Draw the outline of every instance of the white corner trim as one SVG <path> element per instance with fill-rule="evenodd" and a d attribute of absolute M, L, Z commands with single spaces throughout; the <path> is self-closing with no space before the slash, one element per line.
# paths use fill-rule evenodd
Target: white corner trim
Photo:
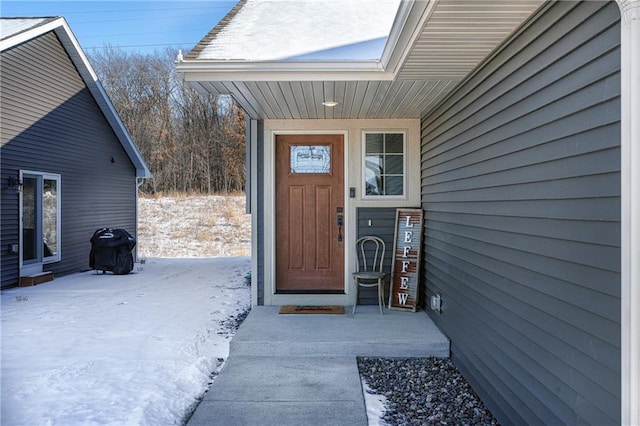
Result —
<path fill-rule="evenodd" d="M 640 259 L 640 199 L 637 195 L 640 191 L 640 105 L 640 0 L 617 0 L 621 14 L 621 425 L 640 425 Z"/>
<path fill-rule="evenodd" d="M 259 301 L 258 287 L 259 283 L 259 272 L 258 258 L 259 248 L 257 235 L 259 214 L 258 193 L 264 191 L 264 187 L 259 187 L 258 172 L 258 142 L 259 138 L 258 133 L 259 130 L 258 121 L 251 119 L 248 124 L 250 127 L 249 135 L 251 139 L 245 142 L 250 144 L 250 169 L 251 169 L 249 186 L 250 184 L 251 208 L 251 228 L 252 232 L 251 245 L 251 302 L 252 306 L 257 306 Z M 266 244 L 263 237 L 262 246 Z M 263 304 L 264 302 L 264 286 L 263 288 Z"/>

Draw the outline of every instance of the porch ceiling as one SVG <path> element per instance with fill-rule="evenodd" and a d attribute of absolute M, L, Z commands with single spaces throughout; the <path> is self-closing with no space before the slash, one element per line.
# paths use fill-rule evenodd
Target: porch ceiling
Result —
<path fill-rule="evenodd" d="M 336 61 L 330 62 L 281 60 L 277 61 L 221 60 L 190 58 L 178 62 L 177 68 L 197 90 L 215 94 L 231 94 L 253 119 L 365 119 L 420 118 L 445 97 L 513 32 L 521 25 L 543 4 L 544 0 L 505 1 L 501 0 L 416 0 L 402 2 L 380 61 Z M 334 107 L 323 106 L 322 101 L 335 101 L 339 104 Z"/>

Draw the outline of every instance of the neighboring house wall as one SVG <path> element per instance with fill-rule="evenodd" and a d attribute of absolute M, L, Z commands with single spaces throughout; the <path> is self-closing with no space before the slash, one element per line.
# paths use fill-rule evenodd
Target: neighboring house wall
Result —
<path fill-rule="evenodd" d="M 58 39 L 52 32 L 3 52 L 0 63 L 1 83 L 0 87 L 2 115 L 1 129 L 2 197 L 2 238 L 0 249 L 3 287 L 17 284 L 19 275 L 18 256 L 9 254 L 8 245 L 19 241 L 18 205 L 18 191 L 5 185 L 9 176 L 17 178 L 19 169 L 61 174 L 61 261 L 44 265 L 44 269 L 58 275 L 88 269 L 90 244 L 89 240 L 96 229 L 103 226 L 124 228 L 133 234 L 136 228 L 136 170 Z"/>
<path fill-rule="evenodd" d="M 426 293 L 430 296 L 437 292 L 442 293 L 443 313 L 430 315 L 450 339 L 453 359 L 502 424 L 620 424 L 620 190 L 620 42 L 619 7 L 613 2 L 561 2 L 550 5 L 538 18 L 516 36 L 432 114 L 422 120 L 422 183 L 425 218 Z"/>

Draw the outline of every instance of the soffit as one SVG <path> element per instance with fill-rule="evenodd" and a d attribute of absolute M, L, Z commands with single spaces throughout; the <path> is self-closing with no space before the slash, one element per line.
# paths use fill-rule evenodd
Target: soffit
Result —
<path fill-rule="evenodd" d="M 440 0 L 432 10 L 428 20 L 399 71 L 397 79 L 420 80 L 446 77 L 450 80 L 460 80 L 466 76 L 536 10 L 544 3 L 540 0 L 500 1 L 491 0 Z"/>
<path fill-rule="evenodd" d="M 392 81 L 372 81 L 360 80 L 358 81 L 192 81 L 191 85 L 203 93 L 231 94 L 251 117 L 261 119 L 362 119 L 419 118 L 426 112 L 427 108 L 441 100 L 452 88 L 452 82 L 435 80 L 417 81 L 400 80 Z M 339 103 L 334 107 L 326 107 L 321 104 L 326 100 L 333 100 Z"/>
<path fill-rule="evenodd" d="M 403 28 L 404 33 L 394 51 L 396 69 L 388 69 L 381 63 L 374 67 L 370 62 L 360 64 L 356 63 L 261 62 L 197 61 L 178 64 L 178 68 L 197 90 L 217 94 L 231 94 L 252 118 L 263 119 L 363 119 L 420 118 L 441 101 L 468 75 L 543 4 L 543 0 L 498 1 L 457 0 L 418 0 L 410 2 L 415 23 Z M 339 102 L 335 108 L 323 107 L 322 102 L 328 100 Z"/>

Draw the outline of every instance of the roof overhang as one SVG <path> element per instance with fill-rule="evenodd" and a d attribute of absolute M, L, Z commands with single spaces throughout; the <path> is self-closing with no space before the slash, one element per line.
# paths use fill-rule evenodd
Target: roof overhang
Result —
<path fill-rule="evenodd" d="M 469 75 L 516 30 L 525 24 L 545 0 L 524 0 L 509 2 L 498 0 L 402 0 L 399 7 L 380 59 L 375 61 L 310 61 L 280 60 L 262 61 L 248 60 L 204 59 L 192 54 L 177 61 L 176 68 L 197 90 L 209 93 L 233 96 L 251 117 L 258 119 L 288 119 L 419 118 L 440 102 L 464 79 Z M 328 100 L 339 102 L 335 108 L 323 107 L 322 102 Z M 205 39 L 209 43 L 216 43 L 215 35 Z"/>
<path fill-rule="evenodd" d="M 52 31 L 56 34 L 90 92 L 93 96 L 136 169 L 136 176 L 140 178 L 150 178 L 152 175 L 145 162 L 139 150 L 121 119 L 83 51 L 64 18 L 46 19 L 40 24 L 0 40 L 0 52 Z"/>
<path fill-rule="evenodd" d="M 197 60 L 182 60 L 177 65 L 178 70 L 183 73 L 188 81 L 195 81 L 199 79 L 210 81 L 317 81 L 331 80 L 336 81 L 342 80 L 346 81 L 371 80 L 391 80 L 395 79 L 395 74 L 386 70 L 380 62 L 375 61 L 343 62 L 319 62 L 315 61 L 303 62 L 265 61 L 255 62 L 237 61 Z"/>

